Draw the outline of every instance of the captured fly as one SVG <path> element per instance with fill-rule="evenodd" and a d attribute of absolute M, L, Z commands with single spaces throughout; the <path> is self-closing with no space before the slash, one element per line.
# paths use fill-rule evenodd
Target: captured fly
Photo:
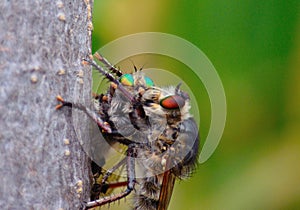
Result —
<path fill-rule="evenodd" d="M 196 165 L 198 157 L 198 149 L 199 143 L 198 128 L 193 118 L 190 113 L 189 95 L 180 89 L 180 85 L 164 88 L 155 86 L 154 82 L 141 71 L 136 71 L 131 74 L 125 74 L 111 65 L 105 58 L 96 53 L 95 57 L 104 64 L 108 70 L 105 70 L 94 61 L 92 57 L 84 59 L 84 63 L 91 65 L 109 80 L 111 83 L 109 90 L 104 94 L 99 95 L 94 98 L 95 102 L 95 106 L 93 110 L 78 104 L 66 101 L 60 96 L 56 97 L 61 103 L 55 108 L 59 109 L 64 106 L 72 107 L 83 111 L 96 122 L 106 140 L 112 142 L 124 145 L 126 148 L 125 153 L 125 158 L 108 170 L 104 172 L 97 164 L 93 163 L 93 172 L 96 177 L 92 192 L 92 201 L 86 204 L 86 209 L 104 205 L 121 199 L 132 193 L 133 195 L 133 204 L 135 210 L 167 210 L 171 197 L 175 180 L 177 178 L 181 179 L 189 177 Z M 112 177 L 116 171 L 122 168 L 126 171 L 126 179 L 124 182 L 116 178 L 117 182 L 112 183 Z M 124 190 L 114 195 L 104 196 L 109 189 L 126 186 Z"/>

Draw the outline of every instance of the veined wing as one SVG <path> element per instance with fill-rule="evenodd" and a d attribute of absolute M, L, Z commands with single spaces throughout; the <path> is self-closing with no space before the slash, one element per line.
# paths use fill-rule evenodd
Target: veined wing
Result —
<path fill-rule="evenodd" d="M 161 187 L 159 199 L 158 206 L 157 210 L 167 210 L 171 199 L 175 182 L 176 177 L 171 171 L 171 169 L 170 169 L 163 174 L 163 178 Z M 171 160 L 167 161 L 170 162 L 170 161 Z"/>

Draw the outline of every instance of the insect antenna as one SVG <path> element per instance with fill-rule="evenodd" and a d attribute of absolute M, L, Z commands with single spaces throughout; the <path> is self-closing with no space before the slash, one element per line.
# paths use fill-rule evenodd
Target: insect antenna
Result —
<path fill-rule="evenodd" d="M 138 70 L 142 71 L 147 63 L 144 63 L 140 69 Z"/>
<path fill-rule="evenodd" d="M 129 59 L 131 62 L 134 68 L 135 72 L 140 71 L 142 71 L 147 63 L 144 63 L 141 68 L 137 69 L 137 68 L 133 61 L 131 60 L 133 59 Z"/>
<path fill-rule="evenodd" d="M 129 58 L 130 61 L 133 66 L 135 72 L 139 71 L 138 70 L 136 66 L 132 60 L 132 59 Z"/>

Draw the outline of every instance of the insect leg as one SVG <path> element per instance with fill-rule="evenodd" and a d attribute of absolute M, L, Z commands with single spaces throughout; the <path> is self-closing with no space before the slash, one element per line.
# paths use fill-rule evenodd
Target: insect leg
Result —
<path fill-rule="evenodd" d="M 118 76 L 119 76 L 119 77 L 123 75 L 123 74 L 120 70 L 116 68 L 104 57 L 97 52 L 94 55 L 97 59 L 105 65 L 110 71 L 114 73 Z"/>
<path fill-rule="evenodd" d="M 104 122 L 95 112 L 88 108 L 80 104 L 75 103 L 66 101 L 60 96 L 59 95 L 55 98 L 62 104 L 58 104 L 56 107 L 57 110 L 63 107 L 63 106 L 67 106 L 70 107 L 75 108 L 84 112 L 93 120 L 97 123 L 97 125 L 101 127 L 102 128 L 104 132 L 111 133 L 112 131 L 111 127 L 110 126 L 107 122 Z"/>
<path fill-rule="evenodd" d="M 88 64 L 92 66 L 104 76 L 109 80 L 112 82 L 116 83 L 118 85 L 121 83 L 116 79 L 114 75 L 106 71 L 94 61 L 92 56 L 88 57 L 90 58 L 84 58 L 83 60 L 83 64 Z"/>
<path fill-rule="evenodd" d="M 129 145 L 127 152 L 126 162 L 127 164 L 127 188 L 125 191 L 113 196 L 108 196 L 94 201 L 88 202 L 85 208 L 86 209 L 94 208 L 95 207 L 104 205 L 115 201 L 123 198 L 130 194 L 133 189 L 134 189 L 135 181 L 135 168 L 134 151 L 132 147 L 130 146 Z"/>
<path fill-rule="evenodd" d="M 104 76 L 109 80 L 117 85 L 118 88 L 130 102 L 135 102 L 135 100 L 131 93 L 125 88 L 124 87 L 115 77 L 114 79 L 114 75 L 106 71 L 100 66 L 91 58 L 85 58 L 84 60 L 83 58 L 84 64 L 88 64 L 92 66 L 97 70 Z"/>
<path fill-rule="evenodd" d="M 127 157 L 123 159 L 118 163 L 106 172 L 102 179 L 101 184 L 104 184 L 112 173 L 116 170 L 121 166 L 126 163 Z"/>
<path fill-rule="evenodd" d="M 97 183 L 93 185 L 92 191 L 94 195 L 92 197 L 91 195 L 91 200 L 95 200 L 98 199 L 99 194 L 102 193 L 107 193 L 105 192 L 109 189 L 107 188 L 116 188 L 120 187 L 127 186 L 127 181 L 123 182 L 107 183 L 106 184 L 107 179 L 111 176 L 113 172 L 126 163 L 127 157 L 120 161 L 110 169 L 106 171 L 106 172 L 103 176 L 101 182 L 101 184 L 97 184 Z"/>

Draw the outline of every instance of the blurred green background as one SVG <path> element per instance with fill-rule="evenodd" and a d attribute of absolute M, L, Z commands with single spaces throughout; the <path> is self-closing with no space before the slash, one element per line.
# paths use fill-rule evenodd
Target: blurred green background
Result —
<path fill-rule="evenodd" d="M 300 65 L 300 0 L 273 0 L 263 1 L 253 0 L 233 1 L 223 0 L 183 1 L 173 0 L 157 1 L 118 0 L 120 1 L 94 1 L 94 10 L 93 53 L 103 46 L 103 45 L 120 37 L 140 32 L 161 32 L 173 34 L 188 40 L 204 52 L 213 63 L 224 85 L 227 101 L 227 118 L 225 130 L 221 142 L 212 157 L 198 168 L 192 179 L 177 182 L 169 209 L 174 210 L 188 209 L 192 210 L 207 209 L 300 209 Z M 201 117 L 201 139 L 205 139 L 209 128 L 210 118 L 210 106 L 207 94 L 202 84 L 191 80 L 185 81 L 195 89 L 199 88 L 200 98 L 197 98 Z M 132 58 L 133 63 L 139 67 L 146 63 L 147 67 L 156 66 L 150 62 L 157 62 L 163 68 L 170 69 L 170 62 L 167 58 L 144 55 L 140 58 Z M 175 72 L 185 68 L 179 64 L 171 64 Z M 110 209 L 126 209 L 123 205 L 110 205 Z M 125 65 L 133 66 L 130 62 L 118 64 L 122 70 Z M 127 198 L 126 204 L 130 203 Z"/>

